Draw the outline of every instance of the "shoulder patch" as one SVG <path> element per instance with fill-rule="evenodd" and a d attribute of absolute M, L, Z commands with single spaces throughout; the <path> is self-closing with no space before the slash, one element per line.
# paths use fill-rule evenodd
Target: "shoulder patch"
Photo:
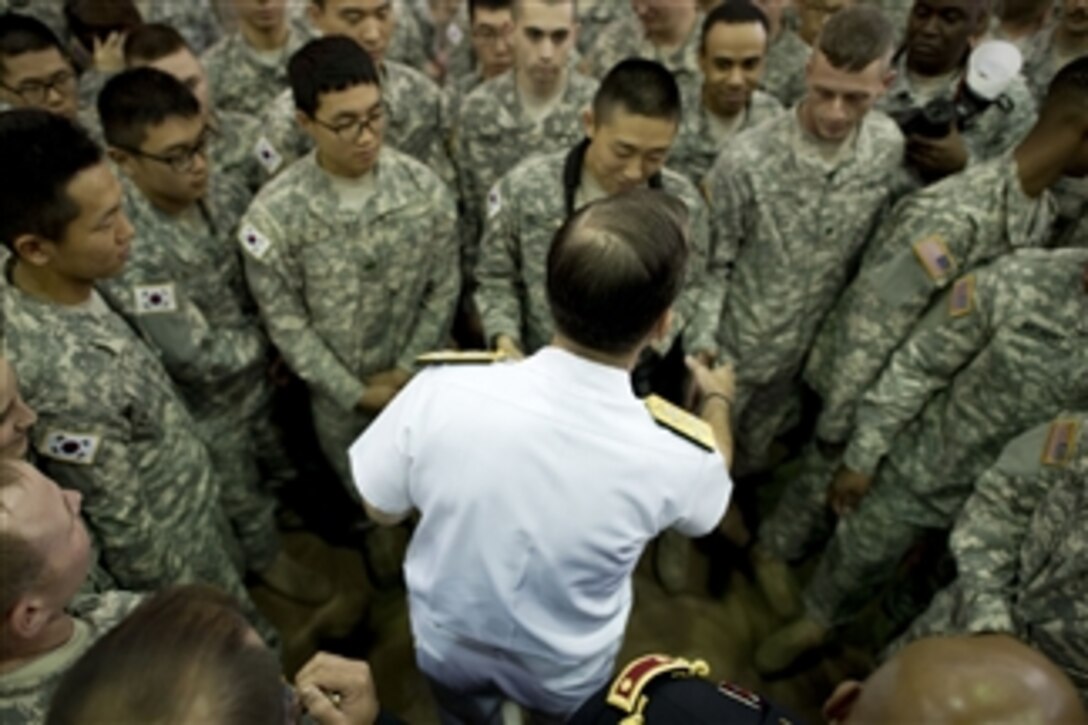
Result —
<path fill-rule="evenodd" d="M 253 151 L 255 157 L 268 174 L 273 174 L 280 169 L 283 163 L 283 157 L 266 137 L 262 135 L 254 146 Z"/>
<path fill-rule="evenodd" d="M 1074 419 L 1058 419 L 1052 423 L 1048 432 L 1042 455 L 1042 461 L 1044 465 L 1063 467 L 1071 462 L 1076 452 L 1080 426 L 1079 422 Z"/>
<path fill-rule="evenodd" d="M 938 283 L 944 282 L 955 272 L 957 265 L 955 260 L 948 249 L 946 243 L 940 235 L 932 235 L 913 243 L 912 248 L 917 259 L 931 280 Z"/>
<path fill-rule="evenodd" d="M 271 242 L 262 234 L 250 225 L 245 225 L 239 233 L 239 240 L 243 247 L 250 255 L 259 260 L 263 258 L 271 246 Z"/>
<path fill-rule="evenodd" d="M 974 307 L 975 277 L 972 273 L 957 280 L 954 285 L 949 300 L 949 315 L 954 318 L 961 317 L 968 315 L 973 311 Z"/>
<path fill-rule="evenodd" d="M 648 655 L 638 658 L 628 664 L 614 681 L 607 692 L 606 703 L 631 716 L 640 716 L 648 704 L 648 699 L 644 692 L 645 688 L 657 678 L 667 675 L 675 677 L 701 677 L 709 674 L 709 666 L 702 660 L 691 661 L 663 655 Z M 641 720 L 631 720 L 631 722 L 641 722 Z"/>
<path fill-rule="evenodd" d="M 437 351 L 419 355 L 415 360 L 416 364 L 423 367 L 431 366 L 464 364 L 483 365 L 495 363 L 504 360 L 506 356 L 502 353 L 497 351 L 466 351 L 450 350 L 448 351 Z"/>
<path fill-rule="evenodd" d="M 716 451 L 717 447 L 712 428 L 707 422 L 656 395 L 650 395 L 645 398 L 646 408 L 657 423 L 700 447 L 710 451 Z"/>
<path fill-rule="evenodd" d="M 177 300 L 174 283 L 163 283 L 165 284 L 134 286 L 134 292 L 136 313 L 141 314 L 169 313 L 177 311 Z"/>
<path fill-rule="evenodd" d="M 93 464 L 100 444 L 100 437 L 92 433 L 55 430 L 48 430 L 45 435 L 44 441 L 39 453 L 48 458 L 65 463 L 88 466 Z"/>
<path fill-rule="evenodd" d="M 502 208 L 503 202 L 501 194 L 497 186 L 491 189 L 487 198 L 488 218 L 490 219 L 500 212 Z"/>

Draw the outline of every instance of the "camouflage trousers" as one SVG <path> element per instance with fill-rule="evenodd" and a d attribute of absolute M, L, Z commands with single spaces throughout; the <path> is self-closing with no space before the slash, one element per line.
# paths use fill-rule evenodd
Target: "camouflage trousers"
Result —
<path fill-rule="evenodd" d="M 837 456 L 827 457 L 813 444 L 809 444 L 802 453 L 801 473 L 787 485 L 773 512 L 762 524 L 758 533 L 758 543 L 765 552 L 787 562 L 795 561 L 814 551 L 826 542 L 834 530 L 835 518 L 826 503 L 827 489 L 842 458 Z"/>
<path fill-rule="evenodd" d="M 800 389 L 795 380 L 791 378 L 783 381 L 773 381 L 769 384 L 755 385 L 738 384 L 737 401 L 737 411 L 734 416 L 735 462 L 731 469 L 734 476 L 742 476 L 763 471 L 768 465 L 767 456 L 776 437 L 797 423 L 801 411 Z"/>
<path fill-rule="evenodd" d="M 262 572 L 271 565 L 280 551 L 281 543 L 275 522 L 276 495 L 274 481 L 290 477 L 292 467 L 284 449 L 283 433 L 272 423 L 270 409 L 267 415 L 256 415 L 240 421 L 232 416 L 215 421 L 202 421 L 201 426 L 220 484 L 220 503 L 230 522 L 233 533 L 240 547 L 245 571 Z"/>
<path fill-rule="evenodd" d="M 348 453 L 350 447 L 374 419 L 374 417 L 357 409 L 348 411 L 330 401 L 316 396 L 311 396 L 311 405 L 315 430 L 320 447 L 330 465 L 353 500 L 359 501 L 359 495 L 353 480 Z"/>
<path fill-rule="evenodd" d="M 893 460 L 887 460 L 878 471 L 873 487 L 853 513 L 839 520 L 832 537 L 804 593 L 805 608 L 810 617 L 827 627 L 843 624 L 858 614 L 892 578 L 900 561 L 918 539 L 931 530 L 947 528 L 953 522 L 948 516 L 928 507 L 911 488 L 918 472 L 896 467 Z"/>

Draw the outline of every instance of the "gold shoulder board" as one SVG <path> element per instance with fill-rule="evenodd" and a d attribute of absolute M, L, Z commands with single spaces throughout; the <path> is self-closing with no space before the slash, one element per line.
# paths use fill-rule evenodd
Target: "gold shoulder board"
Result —
<path fill-rule="evenodd" d="M 710 451 L 717 450 L 715 439 L 711 426 L 705 421 L 660 397 L 656 395 L 650 395 L 645 400 L 645 404 L 651 415 L 658 424 L 701 447 Z"/>
<path fill-rule="evenodd" d="M 441 365 L 455 365 L 462 364 L 483 365 L 495 363 L 505 358 L 502 353 L 495 351 L 464 351 L 451 350 L 426 353 L 418 356 L 415 361 L 417 365 L 423 367 Z"/>

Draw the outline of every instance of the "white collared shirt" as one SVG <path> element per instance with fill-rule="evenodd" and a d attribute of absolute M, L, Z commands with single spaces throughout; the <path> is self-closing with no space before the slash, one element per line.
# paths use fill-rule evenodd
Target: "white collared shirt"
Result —
<path fill-rule="evenodd" d="M 423 371 L 349 449 L 358 493 L 373 507 L 391 514 L 417 509 L 422 516 L 409 548 L 405 566 L 416 646 L 450 660 L 457 642 L 500 652 L 504 661 L 520 658 L 526 677 L 558 697 L 577 702 L 606 680 L 624 633 L 632 602 L 631 575 L 647 543 L 668 527 L 696 537 L 711 532 L 723 517 L 732 487 L 724 459 L 659 426 L 632 391 L 626 370 L 595 363 L 555 347 L 546 347 L 525 361 L 483 367 L 447 367 Z"/>

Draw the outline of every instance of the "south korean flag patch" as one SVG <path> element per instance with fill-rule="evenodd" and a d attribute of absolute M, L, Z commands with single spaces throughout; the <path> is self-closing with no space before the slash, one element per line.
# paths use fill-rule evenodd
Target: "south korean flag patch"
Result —
<path fill-rule="evenodd" d="M 277 172 L 283 164 L 283 157 L 265 136 L 261 136 L 255 145 L 253 151 L 255 157 L 268 174 L 271 175 Z"/>
<path fill-rule="evenodd" d="M 177 311 L 177 301 L 174 284 L 168 284 L 136 286 L 134 290 L 136 311 L 139 314 L 171 313 Z"/>
<path fill-rule="evenodd" d="M 498 188 L 499 187 L 493 187 L 489 193 L 487 199 L 488 219 L 492 218 L 501 211 L 503 204 L 502 196 Z"/>
<path fill-rule="evenodd" d="M 259 260 L 263 258 L 271 246 L 271 242 L 263 235 L 250 225 L 245 225 L 239 233 L 239 240 L 244 249 L 252 256 Z"/>
<path fill-rule="evenodd" d="M 95 434 L 55 430 L 46 433 L 43 445 L 39 451 L 41 455 L 60 462 L 77 465 L 91 466 L 94 462 L 100 445 L 100 437 Z"/>

